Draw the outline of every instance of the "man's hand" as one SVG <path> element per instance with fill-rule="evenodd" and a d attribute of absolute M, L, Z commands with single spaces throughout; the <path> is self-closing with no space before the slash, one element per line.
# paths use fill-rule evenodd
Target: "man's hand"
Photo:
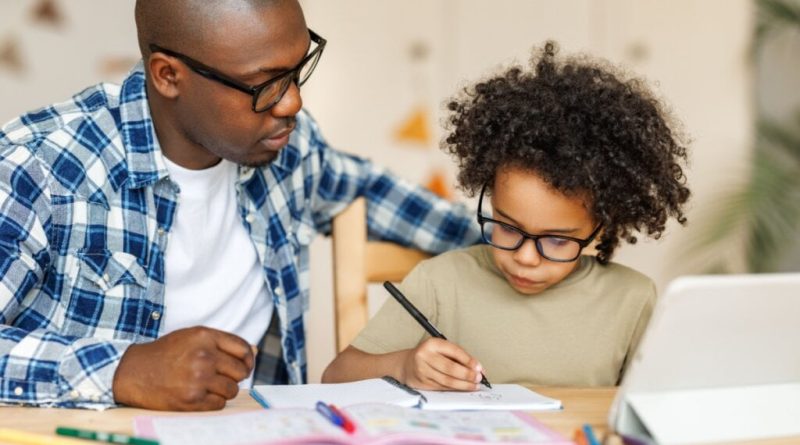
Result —
<path fill-rule="evenodd" d="M 254 364 L 254 356 L 250 345 L 240 337 L 219 330 L 203 327 L 193 327 L 175 331 L 149 343 L 130 346 L 122 358 L 114 376 L 113 387 L 115 402 L 125 405 L 158 410 L 198 411 L 222 409 L 227 401 L 235 397 L 239 390 L 238 383 L 249 376 Z"/>
<path fill-rule="evenodd" d="M 479 389 L 483 368 L 476 359 L 472 357 L 457 345 L 448 341 L 436 338 L 430 338 L 420 343 L 415 349 L 407 350 L 403 361 L 402 380 L 408 386 L 420 389 L 473 391 Z"/>

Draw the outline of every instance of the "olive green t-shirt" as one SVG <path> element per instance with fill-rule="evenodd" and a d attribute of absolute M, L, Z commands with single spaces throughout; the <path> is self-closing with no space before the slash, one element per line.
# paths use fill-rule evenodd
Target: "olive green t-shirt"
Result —
<path fill-rule="evenodd" d="M 493 383 L 526 383 L 554 386 L 610 386 L 618 383 L 628 360 L 632 356 L 651 315 L 656 297 L 655 287 L 649 277 L 619 264 L 600 265 L 592 256 L 582 256 L 576 269 L 561 282 L 536 295 L 523 295 L 510 286 L 494 263 L 489 246 L 481 245 L 450 252 L 420 263 L 399 286 L 408 299 L 451 341 L 461 346 L 484 366 L 487 378 Z M 393 298 L 389 298 L 351 345 L 358 349 L 373 354 L 412 348 L 428 336 L 422 328 Z"/>

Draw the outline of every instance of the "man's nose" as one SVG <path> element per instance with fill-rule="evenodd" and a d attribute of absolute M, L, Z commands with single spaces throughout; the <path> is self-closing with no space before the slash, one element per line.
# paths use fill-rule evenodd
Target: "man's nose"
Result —
<path fill-rule="evenodd" d="M 287 90 L 278 102 L 270 110 L 272 116 L 280 118 L 289 117 L 294 117 L 302 108 L 302 98 L 300 93 L 300 89 L 295 82 L 291 82 Z"/>

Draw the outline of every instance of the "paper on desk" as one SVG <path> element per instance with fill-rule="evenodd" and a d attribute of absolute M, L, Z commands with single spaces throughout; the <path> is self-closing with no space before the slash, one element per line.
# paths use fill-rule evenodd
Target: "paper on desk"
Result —
<path fill-rule="evenodd" d="M 557 410 L 562 408 L 561 401 L 544 396 L 517 384 L 495 384 L 492 389 L 486 388 L 472 392 L 448 391 L 416 391 L 396 382 L 392 384 L 383 379 L 369 379 L 353 382 L 337 384 L 277 385 L 255 385 L 251 391 L 252 396 L 267 408 L 306 408 L 313 409 L 318 401 L 322 401 L 344 407 L 369 403 L 380 403 L 408 407 L 418 406 L 425 410 Z"/>
<path fill-rule="evenodd" d="M 424 410 L 557 410 L 563 408 L 560 400 L 549 398 L 517 384 L 494 384 L 491 389 L 485 388 L 472 392 L 438 391 L 419 391 L 427 400 L 421 405 Z"/>
<path fill-rule="evenodd" d="M 408 407 L 417 406 L 420 402 L 420 396 L 376 378 L 346 383 L 328 384 L 280 385 L 254 385 L 250 393 L 259 403 L 269 408 L 305 408 L 314 409 L 318 400 L 341 407 L 367 403 L 384 403 Z"/>

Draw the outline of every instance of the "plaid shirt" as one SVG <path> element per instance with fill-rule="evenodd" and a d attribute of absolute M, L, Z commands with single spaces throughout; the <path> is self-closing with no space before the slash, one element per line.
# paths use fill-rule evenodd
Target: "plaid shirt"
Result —
<path fill-rule="evenodd" d="M 145 93 L 145 77 L 140 62 L 121 85 L 100 84 L 74 96 L 72 100 L 28 113 L 2 127 L 0 136 L 0 403 L 49 406 L 103 408 L 114 405 L 112 382 L 117 365 L 129 344 L 151 341 L 159 336 L 164 310 L 182 310 L 164 307 L 164 255 L 180 192 L 170 180 L 155 133 Z M 471 212 L 461 206 L 453 206 L 361 159 L 329 148 L 310 116 L 301 111 L 289 143 L 272 164 L 261 168 L 240 167 L 237 185 L 238 212 L 257 250 L 279 323 L 281 359 L 290 383 L 304 383 L 306 372 L 304 315 L 308 307 L 309 287 L 308 247 L 316 233 L 329 233 L 331 218 L 358 196 L 367 197 L 369 236 L 437 252 L 478 241 L 480 235 Z"/>

